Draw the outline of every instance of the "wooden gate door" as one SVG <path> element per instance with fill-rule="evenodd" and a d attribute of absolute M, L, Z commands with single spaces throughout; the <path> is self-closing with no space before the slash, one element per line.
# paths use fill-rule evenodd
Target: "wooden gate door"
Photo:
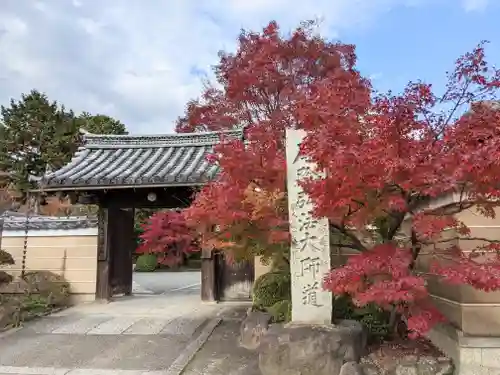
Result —
<path fill-rule="evenodd" d="M 113 295 L 120 294 L 131 295 L 132 291 L 133 263 L 133 253 L 135 245 L 134 236 L 134 209 L 114 209 L 110 210 L 109 225 L 111 231 L 110 240 L 110 252 L 111 260 L 110 274 L 111 286 Z"/>
<path fill-rule="evenodd" d="M 252 288 L 254 280 L 254 263 L 250 261 L 230 262 L 221 251 L 218 258 L 218 272 L 219 280 L 218 287 L 219 297 L 221 301 L 247 301 L 252 299 Z"/>

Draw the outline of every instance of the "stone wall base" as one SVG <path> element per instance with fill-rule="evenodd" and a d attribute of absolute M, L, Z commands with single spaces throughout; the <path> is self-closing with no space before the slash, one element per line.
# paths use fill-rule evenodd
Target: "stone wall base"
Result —
<path fill-rule="evenodd" d="M 500 337 L 488 337 L 468 336 L 464 335 L 462 331 L 456 329 L 449 325 L 440 325 L 428 334 L 429 339 L 448 356 L 453 359 L 456 368 L 455 375 L 500 375 Z"/>

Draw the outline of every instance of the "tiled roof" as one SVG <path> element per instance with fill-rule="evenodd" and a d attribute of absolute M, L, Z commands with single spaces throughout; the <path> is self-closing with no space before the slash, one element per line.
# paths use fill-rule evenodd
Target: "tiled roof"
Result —
<path fill-rule="evenodd" d="M 28 230 L 56 230 L 69 229 L 96 228 L 98 223 L 97 218 L 93 217 L 76 216 L 68 217 L 38 216 L 37 215 L 29 217 L 28 222 Z M 26 230 L 26 217 L 24 213 L 17 213 L 7 212 L 0 217 L 0 221 L 3 221 L 3 231 Z"/>
<path fill-rule="evenodd" d="M 243 139 L 243 130 L 235 131 L 138 136 L 122 135 L 97 135 L 85 133 L 84 138 L 84 144 L 79 149 L 69 164 L 54 172 L 48 173 L 38 181 L 40 188 L 47 190 L 68 190 L 76 188 L 91 189 L 120 187 L 161 186 L 194 186 L 203 184 L 214 178 L 218 171 L 218 167 L 208 162 L 206 156 L 213 151 L 213 147 L 221 141 L 221 136 L 227 139 Z"/>

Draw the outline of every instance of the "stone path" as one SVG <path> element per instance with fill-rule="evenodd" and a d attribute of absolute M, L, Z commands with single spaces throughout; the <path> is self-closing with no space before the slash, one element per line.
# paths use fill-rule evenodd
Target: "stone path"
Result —
<path fill-rule="evenodd" d="M 218 323 L 217 315 L 224 309 L 221 305 L 205 305 L 201 303 L 198 294 L 176 295 L 143 295 L 123 298 L 108 304 L 94 303 L 75 307 L 46 318 L 26 324 L 23 328 L 0 337 L 0 374 L 83 375 L 135 375 L 141 374 L 164 375 L 178 375 L 189 359 L 199 348 L 200 337 L 206 339 Z"/>
<path fill-rule="evenodd" d="M 128 316 L 90 315 L 87 316 L 74 314 L 68 317 L 49 317 L 28 326 L 28 328 L 38 334 L 61 334 L 84 335 L 157 335 L 168 334 L 192 336 L 196 330 L 206 319 L 205 317 L 193 318 L 187 318 L 179 317 L 175 318 Z"/>
<path fill-rule="evenodd" d="M 248 350 L 243 348 L 238 345 L 238 340 L 242 317 L 237 314 L 233 317 L 224 314 L 224 320 L 214 331 L 205 344 L 196 354 L 192 360 L 181 375 L 261 375 L 258 366 L 258 356 L 257 352 Z"/>
<path fill-rule="evenodd" d="M 258 356 L 256 352 L 253 352 L 238 346 L 237 339 L 239 335 L 240 322 L 230 322 L 224 321 L 214 332 L 203 347 L 185 369 L 182 375 L 261 375 L 258 366 Z"/>
<path fill-rule="evenodd" d="M 132 286 L 132 290 L 133 294 L 155 294 L 155 292 L 144 287 L 135 281 L 133 281 Z"/>

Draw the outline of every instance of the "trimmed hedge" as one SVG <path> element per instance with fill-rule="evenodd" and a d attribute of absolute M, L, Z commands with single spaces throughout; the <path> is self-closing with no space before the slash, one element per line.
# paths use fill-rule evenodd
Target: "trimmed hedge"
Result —
<path fill-rule="evenodd" d="M 254 308 L 269 312 L 273 318 L 273 322 L 289 321 L 291 313 L 291 277 L 289 272 L 277 271 L 273 271 L 262 275 L 255 281 L 253 288 L 253 302 Z"/>
<path fill-rule="evenodd" d="M 291 321 L 291 310 L 292 306 L 290 300 L 283 300 L 276 303 L 272 307 L 267 308 L 267 312 L 271 314 L 273 323 L 280 322 L 287 322 Z"/>
<path fill-rule="evenodd" d="M 287 300 L 291 300 L 291 280 L 290 273 L 273 271 L 262 275 L 255 281 L 253 289 L 253 297 L 254 305 L 258 308 L 267 308 L 272 306 L 279 301 Z"/>
<path fill-rule="evenodd" d="M 368 333 L 368 340 L 371 342 L 380 342 L 390 337 L 391 333 L 389 327 L 389 323 L 390 313 L 380 309 L 379 307 L 373 304 L 369 304 L 363 307 L 356 307 L 349 296 L 336 296 L 333 301 L 333 311 L 334 319 L 350 319 L 358 321 L 365 327 Z"/>
<path fill-rule="evenodd" d="M 158 266 L 158 263 L 156 255 L 152 254 L 143 254 L 139 256 L 138 257 L 136 261 L 135 271 L 140 272 L 152 272 L 156 270 Z"/>

